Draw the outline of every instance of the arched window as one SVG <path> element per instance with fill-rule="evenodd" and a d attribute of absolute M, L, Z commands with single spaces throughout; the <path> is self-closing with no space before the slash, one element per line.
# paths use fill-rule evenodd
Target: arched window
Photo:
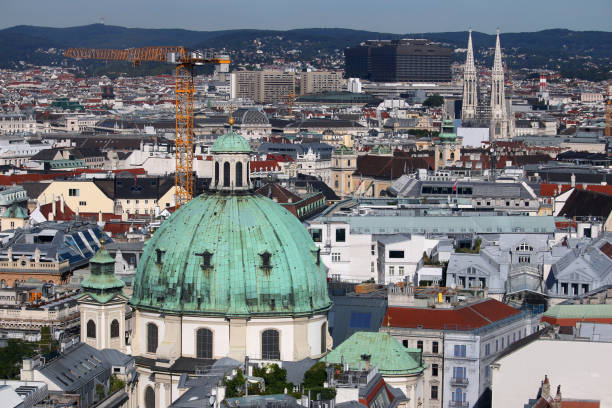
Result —
<path fill-rule="evenodd" d="M 111 322 L 110 330 L 110 334 L 111 338 L 115 338 L 119 337 L 119 323 L 116 319 Z"/>
<path fill-rule="evenodd" d="M 204 328 L 197 330 L 196 341 L 196 358 L 204 358 L 211 359 L 213 352 L 213 336 L 212 331 L 208 329 Z"/>
<path fill-rule="evenodd" d="M 215 172 L 214 185 L 217 186 L 219 182 L 219 162 L 215 162 Z"/>
<path fill-rule="evenodd" d="M 5 288 L 6 287 L 6 283 L 5 279 L 1 279 L 3 280 L 0 280 L 0 286 L 1 288 Z"/>
<path fill-rule="evenodd" d="M 158 345 L 158 326 L 153 323 L 148 323 L 147 326 L 147 352 L 150 353 L 156 353 L 156 352 Z"/>
<path fill-rule="evenodd" d="M 145 408 L 155 408 L 155 393 L 152 387 L 148 386 L 145 391 L 144 400 L 145 404 Z"/>
<path fill-rule="evenodd" d="M 279 332 L 275 330 L 265 330 L 262 334 L 262 359 L 267 360 L 280 360 L 279 337 Z"/>
<path fill-rule="evenodd" d="M 96 338 L 96 326 L 94 321 L 93 320 L 89 320 L 87 323 L 87 327 L 86 329 L 88 338 Z"/>
<path fill-rule="evenodd" d="M 327 351 L 326 346 L 327 348 L 327 324 L 328 323 L 324 322 L 321 327 L 321 353 L 325 353 Z"/>
<path fill-rule="evenodd" d="M 531 252 L 533 251 L 533 247 L 529 246 L 527 243 L 523 242 L 518 246 L 516 247 L 516 251 L 525 252 Z"/>
<path fill-rule="evenodd" d="M 223 186 L 225 187 L 229 187 L 230 185 L 230 164 L 229 162 L 225 162 L 224 165 L 224 175 Z"/>
<path fill-rule="evenodd" d="M 242 187 L 242 166 L 243 168 L 242 162 L 237 162 L 236 165 L 236 186 L 238 187 Z"/>

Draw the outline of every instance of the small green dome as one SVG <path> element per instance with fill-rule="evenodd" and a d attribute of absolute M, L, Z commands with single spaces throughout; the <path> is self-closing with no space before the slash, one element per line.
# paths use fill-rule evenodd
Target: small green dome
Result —
<path fill-rule="evenodd" d="M 81 285 L 85 294 L 89 294 L 100 303 L 106 303 L 116 296 L 115 295 L 121 293 L 122 289 L 125 285 L 123 281 L 117 278 L 114 273 L 114 269 L 115 261 L 106 249 L 102 248 L 96 254 L 90 261 L 90 275 L 84 279 Z"/>
<path fill-rule="evenodd" d="M 218 137 L 214 143 L 211 150 L 212 153 L 251 153 L 251 148 L 249 144 L 246 139 L 234 132 L 231 127 L 229 132 Z"/>
<path fill-rule="evenodd" d="M 140 308 L 171 313 L 222 316 L 283 315 L 288 316 L 305 315 L 328 310 L 331 305 L 327 292 L 326 273 L 317 248 L 308 232 L 295 216 L 274 201 L 260 195 L 211 193 L 199 196 L 181 207 L 161 226 L 146 244 L 136 274 L 131 304 Z"/>

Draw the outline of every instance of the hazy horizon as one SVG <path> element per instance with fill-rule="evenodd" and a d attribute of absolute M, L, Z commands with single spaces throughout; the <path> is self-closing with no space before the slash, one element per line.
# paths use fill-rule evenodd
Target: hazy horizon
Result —
<path fill-rule="evenodd" d="M 104 2 L 79 3 L 74 0 L 57 0 L 53 2 L 34 0 L 28 2 L 13 0 L 3 0 L 3 12 L 0 18 L 0 29 L 24 25 L 64 28 L 99 23 L 103 17 L 106 25 L 134 28 L 179 29 L 210 31 L 237 29 L 258 29 L 285 30 L 305 28 L 343 28 L 399 34 L 433 32 L 464 31 L 471 27 L 475 31 L 493 34 L 498 26 L 502 32 L 530 32 L 558 28 L 580 31 L 610 31 L 611 0 L 589 0 L 584 7 L 576 7 L 575 0 L 518 0 L 498 2 L 492 7 L 492 0 L 430 0 L 425 4 L 415 4 L 403 0 L 388 0 L 374 7 L 371 2 L 360 0 L 337 0 L 333 1 L 313 0 L 307 3 L 272 0 L 247 1 L 243 0 L 210 1 L 202 0 L 176 0 L 172 3 L 165 0 L 108 0 Z"/>

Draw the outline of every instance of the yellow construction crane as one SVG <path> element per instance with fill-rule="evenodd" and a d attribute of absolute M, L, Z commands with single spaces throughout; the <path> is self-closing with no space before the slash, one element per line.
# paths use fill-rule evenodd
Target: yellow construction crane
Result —
<path fill-rule="evenodd" d="M 177 208 L 186 203 L 193 198 L 193 98 L 195 91 L 193 80 L 195 66 L 207 64 L 230 64 L 229 57 L 210 57 L 200 52 L 190 51 L 181 46 L 171 46 L 169 47 L 154 47 L 134 48 L 122 50 L 108 49 L 69 48 L 64 55 L 70 58 L 127 61 L 137 65 L 143 62 L 164 62 L 175 64 L 175 109 L 176 113 L 175 154 L 176 165 L 175 178 L 175 200 Z"/>
<path fill-rule="evenodd" d="M 610 84 L 611 80 L 608 80 L 607 91 L 606 105 L 605 120 L 605 136 L 608 137 L 612 137 L 612 101 L 611 97 Z"/>

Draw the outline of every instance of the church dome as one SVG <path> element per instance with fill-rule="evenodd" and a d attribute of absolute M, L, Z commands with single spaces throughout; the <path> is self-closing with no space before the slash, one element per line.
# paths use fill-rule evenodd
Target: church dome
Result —
<path fill-rule="evenodd" d="M 137 308 L 170 313 L 216 316 L 284 316 L 307 315 L 328 310 L 331 305 L 327 292 L 326 273 L 317 248 L 307 231 L 295 216 L 278 204 L 268 198 L 250 193 L 234 194 L 216 192 L 198 196 L 177 210 L 158 230 L 146 244 L 136 275 L 131 303 Z"/>
<path fill-rule="evenodd" d="M 228 133 L 222 135 L 216 139 L 211 149 L 211 152 L 216 154 L 219 153 L 251 153 L 251 148 L 249 144 L 246 139 L 234 132 L 232 128 Z"/>

